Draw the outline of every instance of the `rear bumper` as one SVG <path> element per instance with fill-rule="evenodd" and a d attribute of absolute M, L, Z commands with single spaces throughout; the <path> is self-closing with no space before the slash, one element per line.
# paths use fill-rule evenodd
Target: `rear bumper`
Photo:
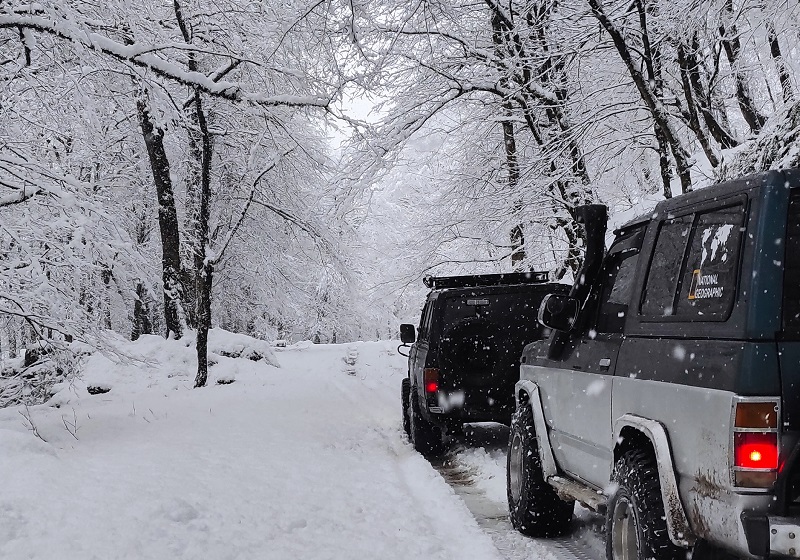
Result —
<path fill-rule="evenodd" d="M 800 558 L 800 518 L 759 515 L 749 515 L 745 513 L 742 518 L 745 534 L 747 538 L 749 552 L 755 556 L 764 557 L 779 557 Z"/>
<path fill-rule="evenodd" d="M 514 410 L 514 404 L 512 399 L 508 399 L 507 402 L 500 402 L 481 395 L 474 395 L 463 392 L 456 393 L 456 398 L 441 390 L 437 395 L 436 400 L 432 399 L 426 402 L 426 412 L 430 417 L 430 421 L 443 427 L 447 424 L 473 422 L 495 422 L 508 425 Z"/>

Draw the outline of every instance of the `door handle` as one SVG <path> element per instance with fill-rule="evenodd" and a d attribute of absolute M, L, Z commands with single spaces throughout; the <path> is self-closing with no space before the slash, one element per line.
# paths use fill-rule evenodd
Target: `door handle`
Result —
<path fill-rule="evenodd" d="M 610 367 L 612 361 L 608 358 L 603 358 L 599 360 L 599 364 L 601 371 L 608 371 Z"/>

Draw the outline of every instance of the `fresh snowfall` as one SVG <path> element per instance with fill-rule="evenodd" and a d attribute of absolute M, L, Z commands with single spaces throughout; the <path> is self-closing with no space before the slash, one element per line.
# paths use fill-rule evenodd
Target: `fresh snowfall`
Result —
<path fill-rule="evenodd" d="M 134 342 L 116 341 L 116 353 L 86 355 L 83 376 L 56 387 L 54 396 L 44 405 L 4 409 L 0 418 L 0 481 L 0 559 L 284 559 L 419 558 L 464 560 L 553 556 L 544 545 L 513 533 L 505 517 L 505 448 L 508 433 L 500 427 L 487 427 L 489 445 L 468 448 L 457 444 L 450 456 L 486 504 L 495 509 L 493 527 L 483 529 L 465 502 L 434 466 L 413 450 L 402 429 L 398 389 L 407 364 L 392 341 L 334 345 L 299 343 L 274 350 L 264 342 L 214 328 L 210 337 L 210 380 L 207 388 L 194 389 L 193 340 L 145 336 Z"/>

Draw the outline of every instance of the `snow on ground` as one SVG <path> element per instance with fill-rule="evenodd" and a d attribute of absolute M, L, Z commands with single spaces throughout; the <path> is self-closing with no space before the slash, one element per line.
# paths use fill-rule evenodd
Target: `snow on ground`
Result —
<path fill-rule="evenodd" d="M 482 508 L 504 513 L 503 517 L 495 522 L 495 542 L 507 558 L 564 558 L 559 552 L 559 545 L 567 545 L 571 552 L 581 558 L 605 558 L 605 539 L 603 533 L 603 518 L 576 503 L 572 532 L 562 539 L 546 540 L 528 539 L 515 532 L 505 515 L 507 511 L 506 466 L 509 431 L 507 427 L 495 424 L 477 424 L 467 426 L 464 438 L 453 447 L 448 459 L 468 477 L 470 485 L 474 487 L 470 492 L 480 494 L 480 499 L 485 501 Z"/>
<path fill-rule="evenodd" d="M 298 345 L 276 351 L 279 369 L 268 351 L 260 361 L 222 356 L 225 344 L 214 344 L 209 388 L 191 389 L 194 373 L 193 350 L 182 341 L 164 341 L 156 337 L 145 337 L 122 348 L 122 362 L 97 354 L 88 359 L 86 379 L 62 388 L 49 405 L 0 411 L 0 558 L 64 560 L 155 559 L 348 559 L 357 558 L 496 559 L 500 554 L 458 497 L 426 460 L 412 450 L 400 428 L 399 383 L 406 361 L 395 352 L 395 343 L 360 343 L 349 345 Z M 102 385 L 111 392 L 89 396 L 86 385 Z M 236 379 L 231 385 L 214 385 L 217 379 Z"/>

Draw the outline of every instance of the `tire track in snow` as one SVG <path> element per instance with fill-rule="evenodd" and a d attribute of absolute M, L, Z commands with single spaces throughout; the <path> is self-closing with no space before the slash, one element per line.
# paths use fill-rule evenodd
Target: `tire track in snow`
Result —
<path fill-rule="evenodd" d="M 428 459 L 429 463 L 442 477 L 464 504 L 480 528 L 491 540 L 500 555 L 507 560 L 604 560 L 605 555 L 602 550 L 598 550 L 595 535 L 599 517 L 584 512 L 573 521 L 574 528 L 570 535 L 555 539 L 535 539 L 522 535 L 513 528 L 508 517 L 507 502 L 494 500 L 481 488 L 473 467 L 459 455 L 465 447 L 507 451 L 508 428 L 479 426 L 468 431 L 468 435 L 460 439 L 453 450 L 443 457 Z M 353 413 L 372 424 L 372 431 L 385 441 L 387 450 L 399 460 L 396 466 L 399 481 L 408 489 L 410 496 L 420 504 L 419 514 L 430 518 L 429 503 L 419 495 L 420 490 L 409 480 L 410 472 L 402 463 L 410 459 L 411 449 L 400 427 L 399 382 L 396 399 L 392 399 L 383 391 L 371 386 L 358 377 L 347 376 L 343 373 L 341 378 L 335 376 L 329 379 L 331 386 L 353 405 Z M 392 406 L 397 409 L 397 429 L 388 430 L 377 422 L 379 414 Z"/>
<path fill-rule="evenodd" d="M 462 457 L 463 445 L 505 452 L 508 443 L 497 443 L 507 440 L 507 428 L 497 426 L 487 427 L 481 426 L 468 428 L 467 433 L 450 453 L 441 458 L 430 459 L 431 464 L 462 499 L 479 525 L 492 539 L 496 547 L 506 560 L 526 560 L 532 558 L 559 560 L 603 560 L 606 554 L 596 546 L 598 542 L 594 534 L 597 528 L 599 517 L 584 511 L 574 519 L 572 532 L 564 537 L 552 539 L 536 539 L 524 536 L 514 529 L 509 519 L 507 503 L 492 499 L 481 486 L 474 468 Z M 576 507 L 576 512 L 582 511 Z"/>
<path fill-rule="evenodd" d="M 328 382 L 347 402 L 351 403 L 354 415 L 365 420 L 365 425 L 370 425 L 370 432 L 378 436 L 383 442 L 388 453 L 395 458 L 394 467 L 398 483 L 406 490 L 406 494 L 417 504 L 416 513 L 419 517 L 426 519 L 425 526 L 444 528 L 452 523 L 449 515 L 441 516 L 436 514 L 441 509 L 436 497 L 443 492 L 436 481 L 426 476 L 425 459 L 415 451 L 402 430 L 400 417 L 399 394 L 399 381 L 397 399 L 391 399 L 383 392 L 365 383 L 363 377 L 358 382 L 352 378 L 331 377 Z M 398 411 L 397 424 L 390 429 L 377 420 L 396 401 Z M 497 547 L 495 539 L 488 535 L 477 519 L 475 519 L 479 530 L 488 536 L 487 547 Z M 464 512 L 465 519 L 469 519 L 469 515 L 475 516 L 467 506 L 468 511 Z M 499 557 L 508 558 L 502 551 L 497 550 Z M 356 383 L 360 388 L 354 391 Z M 431 471 L 432 477 L 437 476 Z"/>

